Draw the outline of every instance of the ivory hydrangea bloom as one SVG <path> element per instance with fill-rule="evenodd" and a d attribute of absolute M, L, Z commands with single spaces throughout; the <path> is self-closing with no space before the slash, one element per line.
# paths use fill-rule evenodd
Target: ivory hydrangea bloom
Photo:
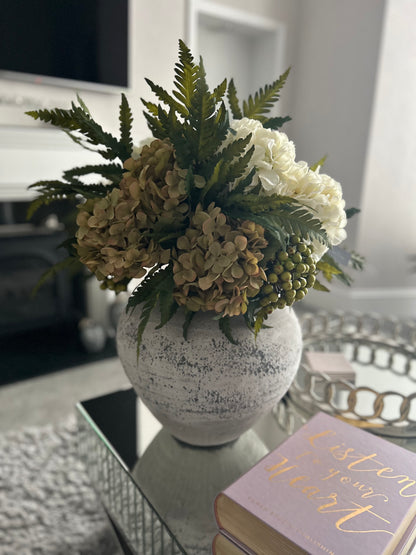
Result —
<path fill-rule="evenodd" d="M 329 176 L 310 169 L 307 163 L 303 161 L 296 162 L 296 155 L 294 143 L 282 132 L 264 128 L 259 121 L 245 118 L 233 122 L 231 126 L 235 134 L 230 133 L 225 142 L 226 145 L 234 139 L 244 138 L 251 133 L 251 139 L 247 148 L 254 146 L 254 151 L 247 170 L 247 174 L 254 168 L 256 172 L 253 179 L 252 186 L 261 185 L 262 190 L 265 195 L 275 194 L 289 196 L 310 208 L 313 213 L 320 219 L 332 245 L 336 245 L 342 242 L 346 237 L 345 227 L 346 223 L 345 202 L 342 196 L 342 189 L 339 183 Z M 320 259 L 326 249 L 320 245 L 316 245 L 316 253 Z"/>

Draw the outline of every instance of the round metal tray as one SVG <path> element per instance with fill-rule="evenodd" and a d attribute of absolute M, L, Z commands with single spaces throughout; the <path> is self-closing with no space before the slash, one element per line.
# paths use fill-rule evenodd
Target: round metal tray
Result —
<path fill-rule="evenodd" d="M 303 358 L 300 369 L 287 395 L 289 401 L 299 412 L 307 417 L 319 411 L 334 414 L 357 426 L 369 429 L 375 433 L 400 438 L 416 438 L 416 323 L 372 314 L 348 313 L 319 313 L 307 313 L 300 317 L 304 341 L 304 351 L 342 352 L 356 372 L 355 381 L 349 381 L 311 370 Z"/>

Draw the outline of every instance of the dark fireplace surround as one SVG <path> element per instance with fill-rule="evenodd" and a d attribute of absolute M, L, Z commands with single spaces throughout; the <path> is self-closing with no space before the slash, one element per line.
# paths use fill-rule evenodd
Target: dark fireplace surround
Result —
<path fill-rule="evenodd" d="M 63 223 L 72 208 L 61 202 L 39 210 L 29 224 L 26 217 L 29 201 L 0 202 L 0 348 L 2 355 L 0 359 L 0 383 L 7 383 L 86 362 L 115 354 L 113 345 L 107 345 L 103 352 L 92 355 L 86 352 L 79 337 L 78 323 L 87 316 L 85 275 L 71 273 L 67 270 L 59 272 L 40 287 L 34 296 L 33 290 L 42 274 L 66 256 L 66 250 L 58 247 L 68 238 Z"/>

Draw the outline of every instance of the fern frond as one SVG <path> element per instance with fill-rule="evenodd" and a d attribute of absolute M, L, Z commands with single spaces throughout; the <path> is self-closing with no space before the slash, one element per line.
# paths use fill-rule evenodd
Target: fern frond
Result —
<path fill-rule="evenodd" d="M 37 283 L 31 292 L 31 297 L 34 297 L 42 286 L 43 284 L 52 279 L 60 272 L 66 269 L 82 268 L 82 265 L 78 259 L 73 257 L 68 257 L 55 264 L 44 272 L 39 279 Z"/>
<path fill-rule="evenodd" d="M 231 207 L 223 208 L 223 211 L 232 217 L 251 220 L 261 225 L 281 244 L 285 244 L 291 235 L 297 235 L 311 240 L 315 239 L 324 244 L 328 244 L 328 239 L 325 231 L 321 226 L 321 222 L 317 219 L 308 211 L 303 209 L 298 206 L 283 205 L 281 210 L 259 213 L 254 213 L 248 210 L 242 210 L 237 207 Z"/>
<path fill-rule="evenodd" d="M 192 320 L 195 315 L 195 312 L 190 311 L 186 311 L 185 316 L 185 320 L 183 326 L 183 336 L 186 341 L 188 338 L 188 333 L 190 325 Z"/>
<path fill-rule="evenodd" d="M 173 278 L 173 273 L 171 272 L 163 282 L 159 290 L 159 304 L 160 310 L 161 320 L 159 324 L 155 329 L 159 329 L 162 327 L 171 319 L 178 309 L 178 305 L 174 299 L 173 295 L 175 284 Z"/>
<path fill-rule="evenodd" d="M 208 164 L 204 167 L 205 173 L 201 173 L 204 177 L 208 178 L 213 169 L 220 160 L 223 160 L 227 162 L 231 162 L 235 157 L 240 157 L 244 152 L 251 139 L 252 135 L 250 132 L 246 137 L 235 140 L 231 142 L 219 152 L 212 156 Z"/>
<path fill-rule="evenodd" d="M 83 100 L 79 94 L 77 93 L 76 97 L 77 97 L 78 102 L 85 113 L 91 116 L 91 114 L 88 108 Z"/>
<path fill-rule="evenodd" d="M 141 101 L 148 110 L 151 115 L 156 116 L 158 115 L 158 107 L 156 104 L 149 101 L 147 101 L 142 98 L 141 97 Z"/>
<path fill-rule="evenodd" d="M 154 137 L 162 140 L 168 137 L 166 130 L 163 127 L 157 116 L 153 116 L 151 113 L 143 112 L 145 118 L 146 118 L 149 129 Z"/>
<path fill-rule="evenodd" d="M 217 103 L 221 101 L 222 100 L 227 89 L 227 81 L 225 78 L 222 83 L 215 88 L 212 94 L 213 100 Z"/>
<path fill-rule="evenodd" d="M 347 219 L 349 219 L 355 215 L 359 213 L 360 213 L 361 210 L 353 207 L 345 210 Z"/>
<path fill-rule="evenodd" d="M 192 97 L 190 110 L 188 120 L 189 125 L 185 126 L 184 133 L 186 139 L 192 141 L 193 147 L 193 154 L 196 164 L 202 163 L 216 152 L 225 138 L 229 125 L 228 118 L 228 114 L 223 103 L 221 103 L 219 110 L 216 110 L 216 104 L 208 88 L 205 77 L 205 72 L 202 61 L 199 66 L 198 77 L 195 94 Z"/>
<path fill-rule="evenodd" d="M 150 271 L 143 281 L 139 284 L 130 296 L 128 301 L 126 310 L 133 309 L 140 304 L 143 304 L 140 320 L 137 332 L 137 357 L 139 356 L 142 337 L 146 326 L 148 322 L 152 311 L 156 305 L 161 295 L 164 303 L 169 296 L 169 293 L 173 291 L 171 284 L 173 280 L 172 275 L 172 266 L 170 265 L 162 269 L 156 267 Z M 161 313 L 162 319 L 173 317 L 174 310 L 170 302 L 166 312 Z"/>
<path fill-rule="evenodd" d="M 265 317 L 260 314 L 257 314 L 254 324 L 254 333 L 255 339 L 256 339 L 263 326 L 264 318 Z"/>
<path fill-rule="evenodd" d="M 113 136 L 109 133 L 105 132 L 101 126 L 93 120 L 88 111 L 85 111 L 82 106 L 77 106 L 71 102 L 71 110 L 66 110 L 57 108 L 52 110 L 44 109 L 26 112 L 26 114 L 34 118 L 50 124 L 63 130 L 72 131 L 77 131 L 84 135 L 84 140 L 88 143 L 97 146 L 104 146 L 106 149 L 100 152 L 103 157 L 107 159 L 114 159 L 118 157 L 123 160 L 126 159 L 125 152 L 125 147 Z"/>
<path fill-rule="evenodd" d="M 191 109 L 193 95 L 195 94 L 199 70 L 199 66 L 194 63 L 194 60 L 190 50 L 182 40 L 179 40 L 179 62 L 175 66 L 175 78 L 174 83 L 177 89 L 173 91 L 173 94 L 179 101 L 185 109 L 186 117 Z"/>
<path fill-rule="evenodd" d="M 98 174 L 114 183 L 118 183 L 121 179 L 123 174 L 123 169 L 121 165 L 117 164 L 100 164 L 96 165 L 90 165 L 79 167 L 64 171 L 63 178 L 71 182 L 74 178 L 91 174 Z"/>
<path fill-rule="evenodd" d="M 316 266 L 317 270 L 320 271 L 328 282 L 331 282 L 334 276 L 343 283 L 349 287 L 352 283 L 352 278 L 346 273 L 342 269 L 332 256 L 327 252 L 322 257 L 317 263 Z"/>
<path fill-rule="evenodd" d="M 243 115 L 239 106 L 239 101 L 237 97 L 237 93 L 233 78 L 231 79 L 228 86 L 227 95 L 231 111 L 234 119 L 242 119 Z"/>
<path fill-rule="evenodd" d="M 331 291 L 318 280 L 316 279 L 313 286 L 313 289 L 323 292 L 329 292 Z"/>
<path fill-rule="evenodd" d="M 312 171 L 316 171 L 321 168 L 324 164 L 327 158 L 327 155 L 325 155 L 318 161 L 310 166 L 310 168 Z"/>
<path fill-rule="evenodd" d="M 186 118 L 188 111 L 178 102 L 166 91 L 160 86 L 155 84 L 149 79 L 146 78 L 145 81 L 147 82 L 151 89 L 159 99 L 171 109 L 172 109 L 180 114 Z"/>
<path fill-rule="evenodd" d="M 270 85 L 266 85 L 264 88 L 260 88 L 255 94 L 254 98 L 250 95 L 247 101 L 243 101 L 243 112 L 244 116 L 252 119 L 256 119 L 263 121 L 265 113 L 268 113 L 273 106 L 278 100 L 280 91 L 284 85 L 289 74 L 290 68 L 288 68 L 279 78 Z"/>
<path fill-rule="evenodd" d="M 263 127 L 269 129 L 276 130 L 280 129 L 283 125 L 292 119 L 289 115 L 284 117 L 275 117 L 266 119 L 263 123 Z"/>
<path fill-rule="evenodd" d="M 219 328 L 221 331 L 225 336 L 232 344 L 236 345 L 238 344 L 236 340 L 234 338 L 232 334 L 230 323 L 230 317 L 228 316 L 223 316 L 225 317 L 221 317 L 218 321 L 219 325 Z"/>
<path fill-rule="evenodd" d="M 29 206 L 27 213 L 27 218 L 30 219 L 37 210 L 43 205 L 48 205 L 53 202 L 62 200 L 73 199 L 77 200 L 79 196 L 86 198 L 104 197 L 112 187 L 112 185 L 92 184 L 87 185 L 77 181 L 67 182 L 53 180 L 51 181 L 40 181 L 33 184 L 28 188 L 34 188 L 38 190 L 40 194 Z"/>
<path fill-rule="evenodd" d="M 119 110 L 120 132 L 120 141 L 121 143 L 130 154 L 133 149 L 133 142 L 131 133 L 132 131 L 133 116 L 127 98 L 123 92 L 121 96 L 121 101 Z"/>

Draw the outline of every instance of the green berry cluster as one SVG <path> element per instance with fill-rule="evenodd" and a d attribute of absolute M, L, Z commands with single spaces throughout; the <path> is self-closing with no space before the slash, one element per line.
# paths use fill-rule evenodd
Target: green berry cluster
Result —
<path fill-rule="evenodd" d="M 262 287 L 260 291 L 260 304 L 261 308 L 258 315 L 262 317 L 266 317 L 275 309 L 293 305 L 293 303 L 304 298 L 309 288 L 313 287 L 316 277 L 316 266 L 312 256 L 313 248 L 302 241 L 300 237 L 293 235 L 290 239 L 288 247 L 284 250 L 280 251 L 274 261 L 266 271 L 267 282 Z"/>

